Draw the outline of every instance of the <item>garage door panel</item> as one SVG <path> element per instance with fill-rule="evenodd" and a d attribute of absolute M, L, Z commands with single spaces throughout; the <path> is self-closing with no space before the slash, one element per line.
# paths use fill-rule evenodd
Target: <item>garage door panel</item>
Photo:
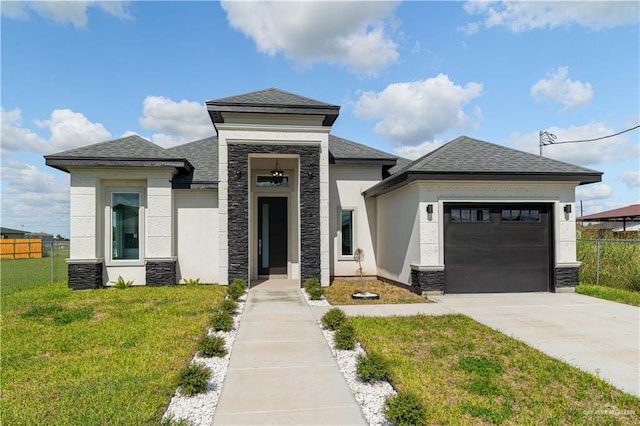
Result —
<path fill-rule="evenodd" d="M 525 204 L 477 205 L 445 204 L 444 226 L 445 258 L 445 293 L 548 291 L 550 268 L 550 237 L 548 207 L 544 205 Z M 490 217 L 483 222 L 479 221 L 473 222 L 465 221 L 461 214 L 452 221 L 451 216 L 452 209 L 469 209 L 472 213 L 465 216 L 474 217 L 473 209 L 490 209 Z M 519 213 L 523 211 L 527 212 L 524 217 L 529 220 L 535 211 L 536 220 L 521 221 Z"/>

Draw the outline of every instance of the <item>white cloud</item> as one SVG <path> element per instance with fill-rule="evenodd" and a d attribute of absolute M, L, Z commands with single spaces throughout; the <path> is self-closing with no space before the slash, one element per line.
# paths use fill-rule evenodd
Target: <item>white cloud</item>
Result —
<path fill-rule="evenodd" d="M 68 109 L 58 109 L 53 111 L 49 120 L 35 120 L 35 124 L 40 127 L 49 130 L 51 134 L 49 141 L 49 147 L 42 152 L 53 152 L 71 149 L 78 147 L 100 142 L 107 140 L 111 137 L 111 133 L 100 123 L 94 123 L 88 120 L 83 114 L 72 111 Z"/>
<path fill-rule="evenodd" d="M 25 230 L 37 232 L 42 231 L 68 235 L 69 223 L 69 175 L 61 173 L 51 173 L 40 170 L 33 165 L 14 160 L 4 160 L 2 164 L 2 179 L 3 183 L 2 200 L 2 210 L 3 226 L 18 228 L 24 226 Z"/>
<path fill-rule="evenodd" d="M 415 145 L 434 140 L 436 135 L 451 129 L 471 129 L 476 121 L 465 113 L 463 106 L 480 95 L 483 87 L 480 83 L 470 82 L 463 86 L 454 84 L 447 75 L 439 74 L 438 76 L 420 81 L 390 84 L 381 92 L 364 92 L 356 103 L 355 114 L 364 119 L 381 119 L 375 126 L 375 132 L 389 140 L 394 145 Z M 481 115 L 478 107 L 474 113 L 476 119 Z"/>
<path fill-rule="evenodd" d="M 444 141 L 428 141 L 416 146 L 407 145 L 398 147 L 394 149 L 394 153 L 401 157 L 413 160 L 421 157 L 424 155 L 433 151 L 444 144 Z"/>
<path fill-rule="evenodd" d="M 637 139 L 630 141 L 626 134 L 591 142 L 577 143 L 571 143 L 543 146 L 543 156 L 576 164 L 593 165 L 610 162 L 640 155 L 640 144 Z M 557 136 L 556 142 L 593 139 L 608 136 L 617 132 L 602 123 L 592 123 L 582 126 L 571 126 L 567 128 L 551 127 L 545 130 Z M 519 149 L 533 153 L 539 154 L 539 133 L 537 131 L 524 134 L 515 133 L 509 138 L 511 145 Z"/>
<path fill-rule="evenodd" d="M 184 100 L 177 102 L 163 96 L 147 96 L 143 102 L 143 116 L 138 120 L 144 128 L 157 132 L 151 138 L 153 142 L 163 147 L 169 147 L 214 135 L 215 131 L 210 120 L 205 106 L 197 102 Z"/>
<path fill-rule="evenodd" d="M 34 120 L 34 124 L 43 129 L 48 130 L 51 134 L 50 138 L 44 138 L 22 125 L 22 114 L 20 109 L 6 110 L 2 109 L 2 127 L 1 131 L 3 156 L 10 152 L 25 151 L 47 154 L 66 150 L 110 139 L 111 135 L 101 123 L 94 123 L 88 120 L 83 114 L 74 112 L 68 109 L 57 109 L 52 112 L 50 119 L 44 120 Z"/>
<path fill-rule="evenodd" d="M 632 1 L 503 1 L 468 1 L 464 7 L 465 11 L 471 15 L 477 15 L 481 17 L 481 21 L 468 24 L 464 29 L 468 33 L 474 33 L 482 26 L 487 28 L 498 27 L 504 27 L 515 33 L 519 33 L 537 29 L 552 28 L 574 25 L 579 25 L 592 30 L 600 30 L 625 25 L 636 24 L 640 19 L 640 3 Z"/>
<path fill-rule="evenodd" d="M 97 8 L 108 14 L 120 19 L 131 20 L 132 16 L 127 9 L 127 2 L 110 1 L 23 1 L 21 2 L 3 2 L 1 10 L 3 16 L 16 19 L 28 19 L 31 12 L 35 13 L 63 25 L 70 24 L 77 28 L 86 28 L 88 23 L 88 8 Z"/>
<path fill-rule="evenodd" d="M 576 199 L 581 200 L 599 200 L 604 199 L 610 197 L 613 193 L 612 188 L 608 185 L 604 183 L 597 183 L 593 184 L 584 186 L 580 186 L 576 188 Z"/>
<path fill-rule="evenodd" d="M 535 98 L 547 98 L 564 104 L 562 111 L 567 111 L 577 106 L 587 104 L 589 100 L 593 97 L 593 92 L 590 82 L 584 83 L 578 81 L 573 81 L 568 76 L 568 67 L 564 66 L 557 69 L 554 73 L 548 74 L 546 79 L 541 79 L 532 86 L 531 91 L 531 96 Z"/>
<path fill-rule="evenodd" d="M 286 2 L 253 2 L 223 1 L 222 6 L 226 13 L 230 25 L 255 41 L 258 51 L 272 55 L 282 52 L 289 58 L 304 65 L 324 61 L 330 63 L 346 65 L 352 71 L 362 74 L 374 74 L 384 67 L 396 61 L 399 55 L 396 44 L 385 31 L 393 27 L 393 11 L 397 2 L 350 2 L 316 1 Z"/>
<path fill-rule="evenodd" d="M 627 171 L 629 172 L 624 172 L 621 177 L 622 181 L 626 184 L 627 187 L 632 188 L 640 188 L 640 171 Z"/>

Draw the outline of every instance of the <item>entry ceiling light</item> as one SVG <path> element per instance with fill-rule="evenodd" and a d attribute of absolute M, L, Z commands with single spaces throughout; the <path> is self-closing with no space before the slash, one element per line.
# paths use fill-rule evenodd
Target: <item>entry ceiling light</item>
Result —
<path fill-rule="evenodd" d="M 275 184 L 279 184 L 282 182 L 284 174 L 283 170 L 280 168 L 279 163 L 277 158 L 276 161 L 273 171 L 271 169 L 272 181 Z"/>

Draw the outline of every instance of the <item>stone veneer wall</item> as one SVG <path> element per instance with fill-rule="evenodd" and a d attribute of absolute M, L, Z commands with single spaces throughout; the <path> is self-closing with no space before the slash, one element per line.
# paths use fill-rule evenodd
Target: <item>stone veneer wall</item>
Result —
<path fill-rule="evenodd" d="M 554 272 L 555 284 L 555 289 L 572 288 L 578 285 L 579 281 L 579 269 L 575 267 L 557 267 Z"/>
<path fill-rule="evenodd" d="M 96 289 L 103 286 L 103 280 L 102 276 L 103 272 L 103 262 L 87 262 L 85 263 L 68 263 L 68 287 L 75 290 L 90 289 Z"/>
<path fill-rule="evenodd" d="M 423 271 L 412 269 L 411 272 L 411 283 L 412 287 L 418 287 L 423 291 L 444 293 L 444 285 L 445 277 L 444 270 L 438 271 Z"/>
<path fill-rule="evenodd" d="M 151 286 L 171 285 L 176 284 L 176 261 L 168 260 L 169 261 L 146 260 L 146 285 Z"/>
<path fill-rule="evenodd" d="M 320 234 L 320 146 L 273 145 L 232 143 L 228 145 L 228 218 L 229 282 L 238 277 L 249 282 L 249 239 L 248 226 L 249 222 L 248 201 L 249 194 L 248 185 L 248 154 L 295 154 L 300 156 L 299 184 L 300 220 L 300 252 L 301 283 L 310 278 L 320 279 L 321 269 Z M 240 177 L 235 175 L 240 171 Z"/>

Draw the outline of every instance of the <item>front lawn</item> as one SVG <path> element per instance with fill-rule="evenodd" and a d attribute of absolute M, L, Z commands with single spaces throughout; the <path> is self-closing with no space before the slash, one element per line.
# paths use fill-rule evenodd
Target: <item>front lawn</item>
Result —
<path fill-rule="evenodd" d="M 640 306 L 640 292 L 610 287 L 595 285 L 580 284 L 576 288 L 576 292 L 580 294 L 591 296 L 603 299 L 627 304 L 635 306 Z"/>
<path fill-rule="evenodd" d="M 181 369 L 188 364 L 200 338 L 205 332 L 213 310 L 225 293 L 225 287 L 211 285 L 205 286 L 134 287 L 123 290 L 109 289 L 72 292 L 63 282 L 11 293 L 2 297 L 2 408 L 0 423 L 8 425 L 37 424 L 75 425 L 104 424 L 157 424 L 176 387 L 176 380 Z"/>
<path fill-rule="evenodd" d="M 421 296 L 411 292 L 408 288 L 404 288 L 377 280 L 365 280 L 365 291 L 379 294 L 380 298 L 377 300 L 355 300 L 351 298 L 351 294 L 362 291 L 362 286 L 360 280 L 334 280 L 329 287 L 324 287 L 324 294 L 328 301 L 333 305 L 366 304 L 392 304 L 415 303 L 428 303 L 430 301 Z"/>
<path fill-rule="evenodd" d="M 385 317 L 355 317 L 350 319 L 356 330 L 358 339 L 367 351 L 380 354 L 390 363 L 389 379 L 396 390 L 411 392 L 418 396 L 425 408 L 424 424 L 586 424 L 590 425 L 637 424 L 640 420 L 640 399 L 624 393 L 599 379 L 461 315 L 440 316 Z"/>

